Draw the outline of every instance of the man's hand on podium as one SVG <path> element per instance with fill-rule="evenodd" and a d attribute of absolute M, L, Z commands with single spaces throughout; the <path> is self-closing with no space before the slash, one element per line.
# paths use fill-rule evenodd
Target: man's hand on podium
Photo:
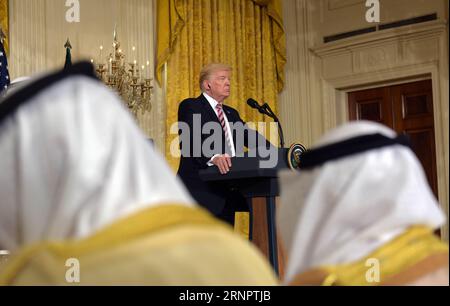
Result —
<path fill-rule="evenodd" d="M 222 154 L 224 155 L 217 155 L 216 158 L 215 156 L 211 162 L 218 167 L 221 174 L 225 174 L 228 173 L 232 165 L 231 161 L 231 157 L 227 154 Z"/>

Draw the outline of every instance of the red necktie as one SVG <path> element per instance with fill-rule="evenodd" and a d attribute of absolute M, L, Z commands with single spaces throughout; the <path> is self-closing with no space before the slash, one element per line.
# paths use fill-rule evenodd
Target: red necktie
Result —
<path fill-rule="evenodd" d="M 232 155 L 231 152 L 232 152 L 231 147 L 232 147 L 228 133 L 228 129 L 226 128 L 226 124 L 223 112 L 222 104 L 218 103 L 216 107 L 218 116 L 218 118 L 222 126 L 223 131 L 224 131 L 226 142 L 226 147 L 227 145 L 226 151 L 230 156 Z"/>

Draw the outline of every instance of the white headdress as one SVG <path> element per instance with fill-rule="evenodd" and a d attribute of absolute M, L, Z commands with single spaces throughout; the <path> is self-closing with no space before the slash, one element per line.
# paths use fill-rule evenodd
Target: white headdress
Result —
<path fill-rule="evenodd" d="M 38 80 L 12 95 L 0 105 L 0 246 L 10 250 L 37 241 L 84 237 L 122 217 L 151 206 L 169 203 L 192 205 L 193 201 L 182 185 L 136 125 L 132 117 L 125 109 L 117 96 L 83 70 L 93 71 L 89 64 L 73 65 L 72 71 L 54 74 Z"/>
<path fill-rule="evenodd" d="M 434 229 L 443 224 L 445 218 L 427 182 L 423 169 L 411 149 L 401 144 L 394 144 L 395 132 L 379 124 L 361 121 L 347 124 L 328 133 L 319 141 L 310 157 L 324 158 L 324 150 L 328 150 L 329 155 L 335 157 L 307 169 L 301 170 L 299 174 L 285 173 L 281 180 L 281 206 L 278 218 L 278 222 L 287 250 L 289 262 L 287 266 L 286 281 L 291 281 L 294 276 L 315 267 L 348 263 L 362 258 L 401 233 L 407 228 L 413 225 L 424 225 Z M 353 150 L 348 140 L 362 136 L 392 144 L 376 146 L 350 155 L 341 154 L 340 149 Z M 336 145 L 330 150 L 332 144 Z M 365 147 L 359 144 L 359 148 Z"/>

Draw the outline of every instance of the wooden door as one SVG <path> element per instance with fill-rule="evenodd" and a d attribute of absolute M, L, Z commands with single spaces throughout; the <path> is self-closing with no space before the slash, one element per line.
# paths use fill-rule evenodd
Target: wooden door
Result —
<path fill-rule="evenodd" d="M 350 120 L 367 120 L 379 122 L 393 129 L 398 133 L 405 133 L 410 137 L 412 148 L 420 161 L 425 171 L 429 183 L 436 197 L 438 196 L 434 123 L 432 93 L 432 85 L 431 80 L 427 80 L 410 83 L 352 92 L 348 93 L 349 109 L 349 116 Z"/>

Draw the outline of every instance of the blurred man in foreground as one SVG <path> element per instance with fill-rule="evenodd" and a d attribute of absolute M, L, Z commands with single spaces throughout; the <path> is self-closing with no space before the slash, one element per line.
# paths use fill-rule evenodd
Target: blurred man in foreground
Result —
<path fill-rule="evenodd" d="M 217 220 L 195 204 L 182 185 L 170 171 L 164 160 L 154 151 L 116 95 L 95 79 L 92 66 L 88 64 L 78 64 L 65 71 L 41 78 L 10 96 L 0 106 L 0 209 L 0 248 L 11 251 L 11 256 L 0 271 L 0 285 L 50 285 L 54 284 L 125 285 L 274 285 L 276 281 L 269 264 L 249 243 L 234 235 L 229 227 Z"/>
<path fill-rule="evenodd" d="M 445 217 L 428 185 L 421 165 L 408 145 L 407 139 L 384 126 L 369 122 L 353 122 L 338 128 L 326 134 L 313 149 L 302 156 L 300 174 L 285 174 L 282 179 L 282 203 L 278 221 L 287 250 L 288 261 L 285 283 L 295 285 L 445 285 L 449 283 L 448 263 L 449 257 L 447 244 L 442 242 L 433 232 L 445 223 Z"/>

